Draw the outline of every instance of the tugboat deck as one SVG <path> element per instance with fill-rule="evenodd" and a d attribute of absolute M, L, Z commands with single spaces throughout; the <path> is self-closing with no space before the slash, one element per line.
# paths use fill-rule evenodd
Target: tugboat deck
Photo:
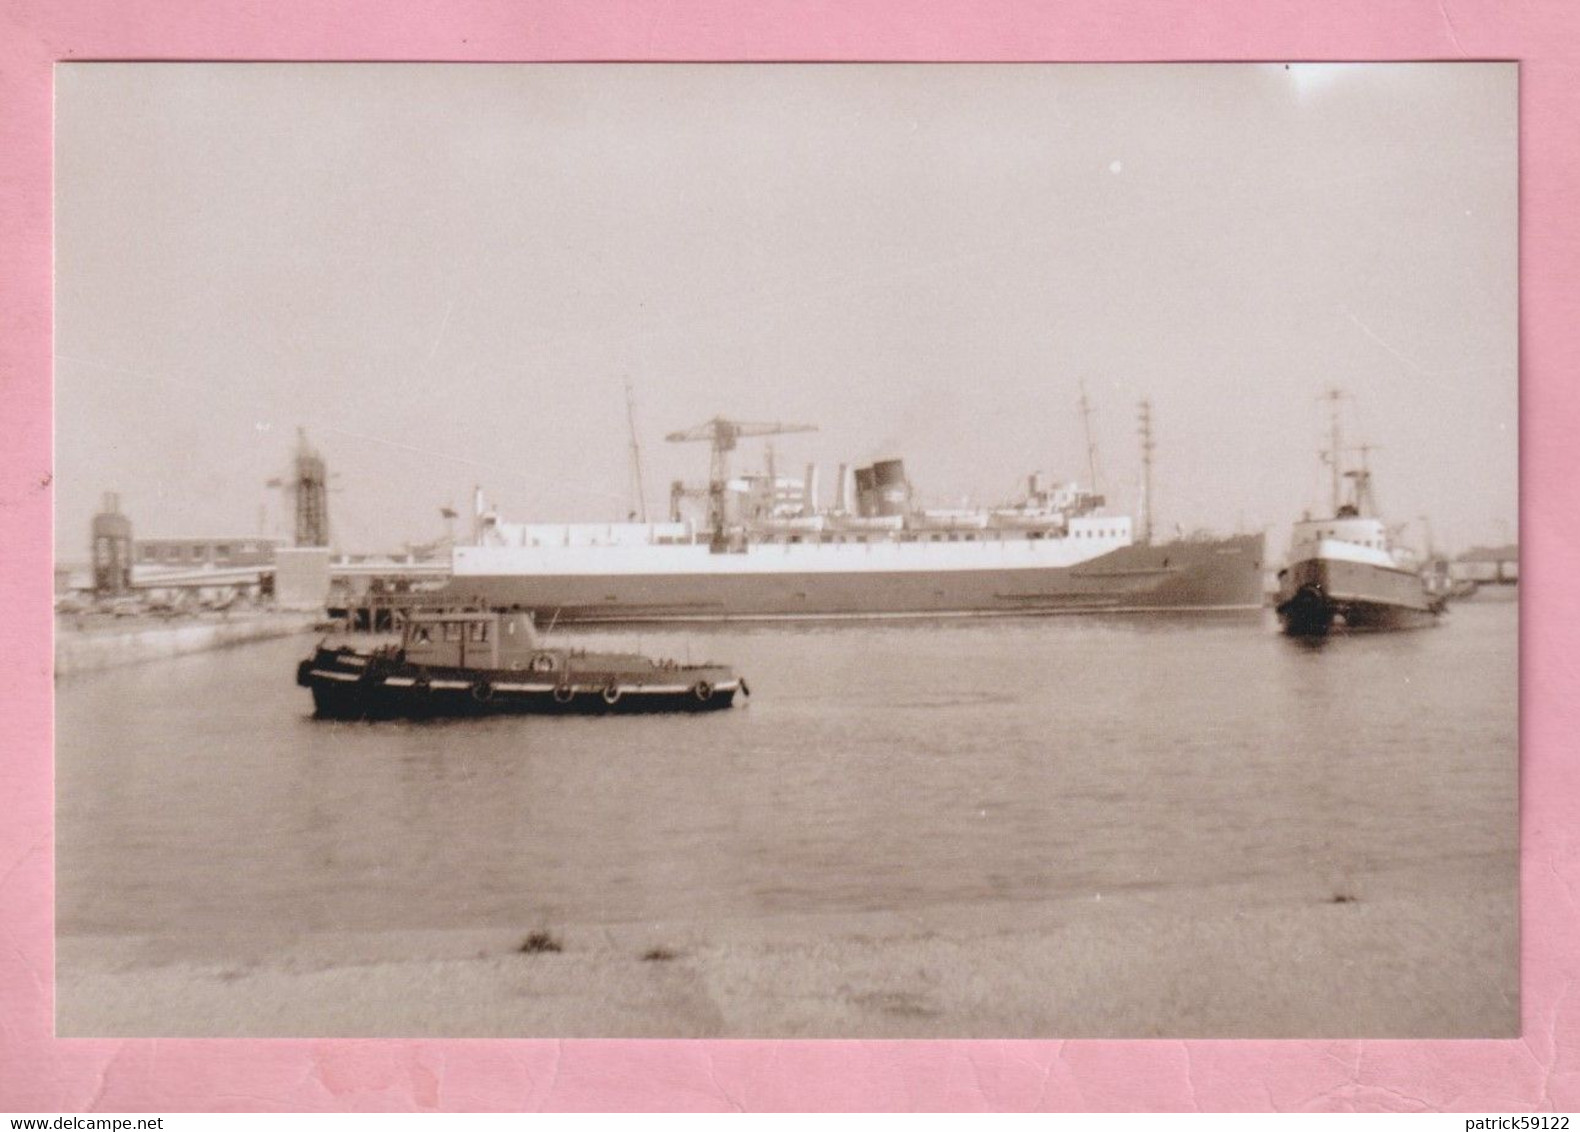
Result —
<path fill-rule="evenodd" d="M 331 647 L 324 640 L 297 669 L 297 684 L 312 690 L 317 716 L 328 718 L 390 718 L 522 713 L 700 712 L 730 708 L 736 693 L 751 694 L 745 683 L 727 667 L 713 664 L 685 665 L 626 653 L 601 653 L 544 647 L 527 613 L 418 613 L 407 622 L 400 642 L 361 651 L 346 645 Z"/>

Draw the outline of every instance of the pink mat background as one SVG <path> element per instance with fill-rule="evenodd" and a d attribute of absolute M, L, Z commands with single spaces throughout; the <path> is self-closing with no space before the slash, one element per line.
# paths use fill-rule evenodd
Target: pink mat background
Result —
<path fill-rule="evenodd" d="M 1573 757 L 1577 660 L 1567 648 L 1580 602 L 1580 491 L 1574 483 L 1580 414 L 1580 11 L 1576 0 L 1231 0 L 1091 0 L 1087 3 L 785 0 L 655 2 L 436 0 L 0 0 L 0 706 L 0 1111 L 539 1109 L 820 1109 L 1481 1110 L 1580 1109 L 1580 935 L 1577 931 L 1580 775 Z M 51 487 L 51 63 L 83 59 L 802 60 L 1516 59 L 1521 60 L 1523 595 L 1523 1035 L 1516 1041 L 1397 1042 L 1078 1041 L 1014 1042 L 279 1041 L 61 1040 L 52 1038 Z"/>

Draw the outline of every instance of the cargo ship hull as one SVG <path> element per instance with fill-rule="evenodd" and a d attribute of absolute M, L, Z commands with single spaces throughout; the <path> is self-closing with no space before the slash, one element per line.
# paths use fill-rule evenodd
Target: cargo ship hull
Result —
<path fill-rule="evenodd" d="M 783 546 L 754 546 L 736 553 L 710 553 L 706 547 L 683 548 L 696 554 L 671 559 L 692 568 L 647 571 L 633 564 L 616 571 L 554 570 L 548 556 L 533 571 L 491 570 L 485 555 L 462 565 L 445 591 L 451 601 L 531 610 L 540 625 L 556 624 L 871 619 L 883 618 L 1254 611 L 1264 606 L 1262 535 L 1148 545 L 1128 545 L 1069 566 L 1038 565 L 1035 541 L 1025 546 L 1030 565 L 1013 565 L 1018 549 L 997 551 L 990 564 L 974 568 L 959 550 L 948 568 L 929 568 L 896 557 L 891 565 L 880 554 L 870 563 L 853 562 L 850 569 L 813 554 L 788 554 Z"/>

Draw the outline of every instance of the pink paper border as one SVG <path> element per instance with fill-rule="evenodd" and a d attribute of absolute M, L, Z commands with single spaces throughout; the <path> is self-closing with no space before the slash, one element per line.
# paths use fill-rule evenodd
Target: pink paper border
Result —
<path fill-rule="evenodd" d="M 1565 643 L 1579 621 L 1580 533 L 1575 451 L 1580 431 L 1580 9 L 1569 0 L 1332 0 L 1320 5 L 1297 0 L 1102 0 L 1057 5 L 1020 0 L 835 3 L 822 0 L 547 2 L 377 0 L 178 3 L 171 0 L 8 0 L 0 14 L 0 400 L 0 682 L 4 741 L 0 748 L 0 1111 L 65 1111 L 614 1109 L 1111 1110 L 1405 1109 L 1491 1111 L 1580 1108 L 1580 1012 L 1570 991 L 1580 960 L 1576 900 L 1580 774 L 1572 754 L 1576 663 Z M 833 1042 L 53 1040 L 52 1029 L 51 523 L 50 248 L 52 62 L 82 59 L 796 60 L 1517 59 L 1521 61 L 1524 538 L 1523 1035 L 1521 1040 L 1434 1042 Z"/>

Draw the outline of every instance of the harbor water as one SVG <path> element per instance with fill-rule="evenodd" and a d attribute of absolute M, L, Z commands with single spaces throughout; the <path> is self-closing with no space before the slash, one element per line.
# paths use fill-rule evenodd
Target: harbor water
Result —
<path fill-rule="evenodd" d="M 58 933 L 145 963 L 227 964 L 242 937 L 252 950 L 309 939 L 423 932 L 549 933 L 566 940 L 648 924 L 680 925 L 703 948 L 719 925 L 809 921 L 837 936 L 877 917 L 961 916 L 989 934 L 996 923 L 1050 910 L 1069 929 L 1112 904 L 1322 909 L 1419 894 L 1413 917 L 1497 984 L 1463 1017 L 1448 1000 L 1434 1008 L 1448 1032 L 1504 1033 L 1517 1024 L 1517 605 L 1467 602 L 1432 629 L 1300 643 L 1279 636 L 1270 615 L 1221 619 L 1091 618 L 701 628 L 554 634 L 561 641 L 733 664 L 752 685 L 748 706 L 704 716 L 586 718 L 518 717 L 419 723 L 320 723 L 292 674 L 311 639 L 282 640 L 62 680 L 57 687 Z M 911 1018 L 905 1033 L 954 1033 L 946 1012 Z M 1126 937 L 1143 955 L 1149 945 L 1144 916 Z M 1282 1032 L 1259 1016 L 1228 1032 Z M 1367 952 L 1343 958 L 1364 982 Z M 1057 1034 L 1059 1023 L 1033 1019 L 1021 1028 Z"/>

